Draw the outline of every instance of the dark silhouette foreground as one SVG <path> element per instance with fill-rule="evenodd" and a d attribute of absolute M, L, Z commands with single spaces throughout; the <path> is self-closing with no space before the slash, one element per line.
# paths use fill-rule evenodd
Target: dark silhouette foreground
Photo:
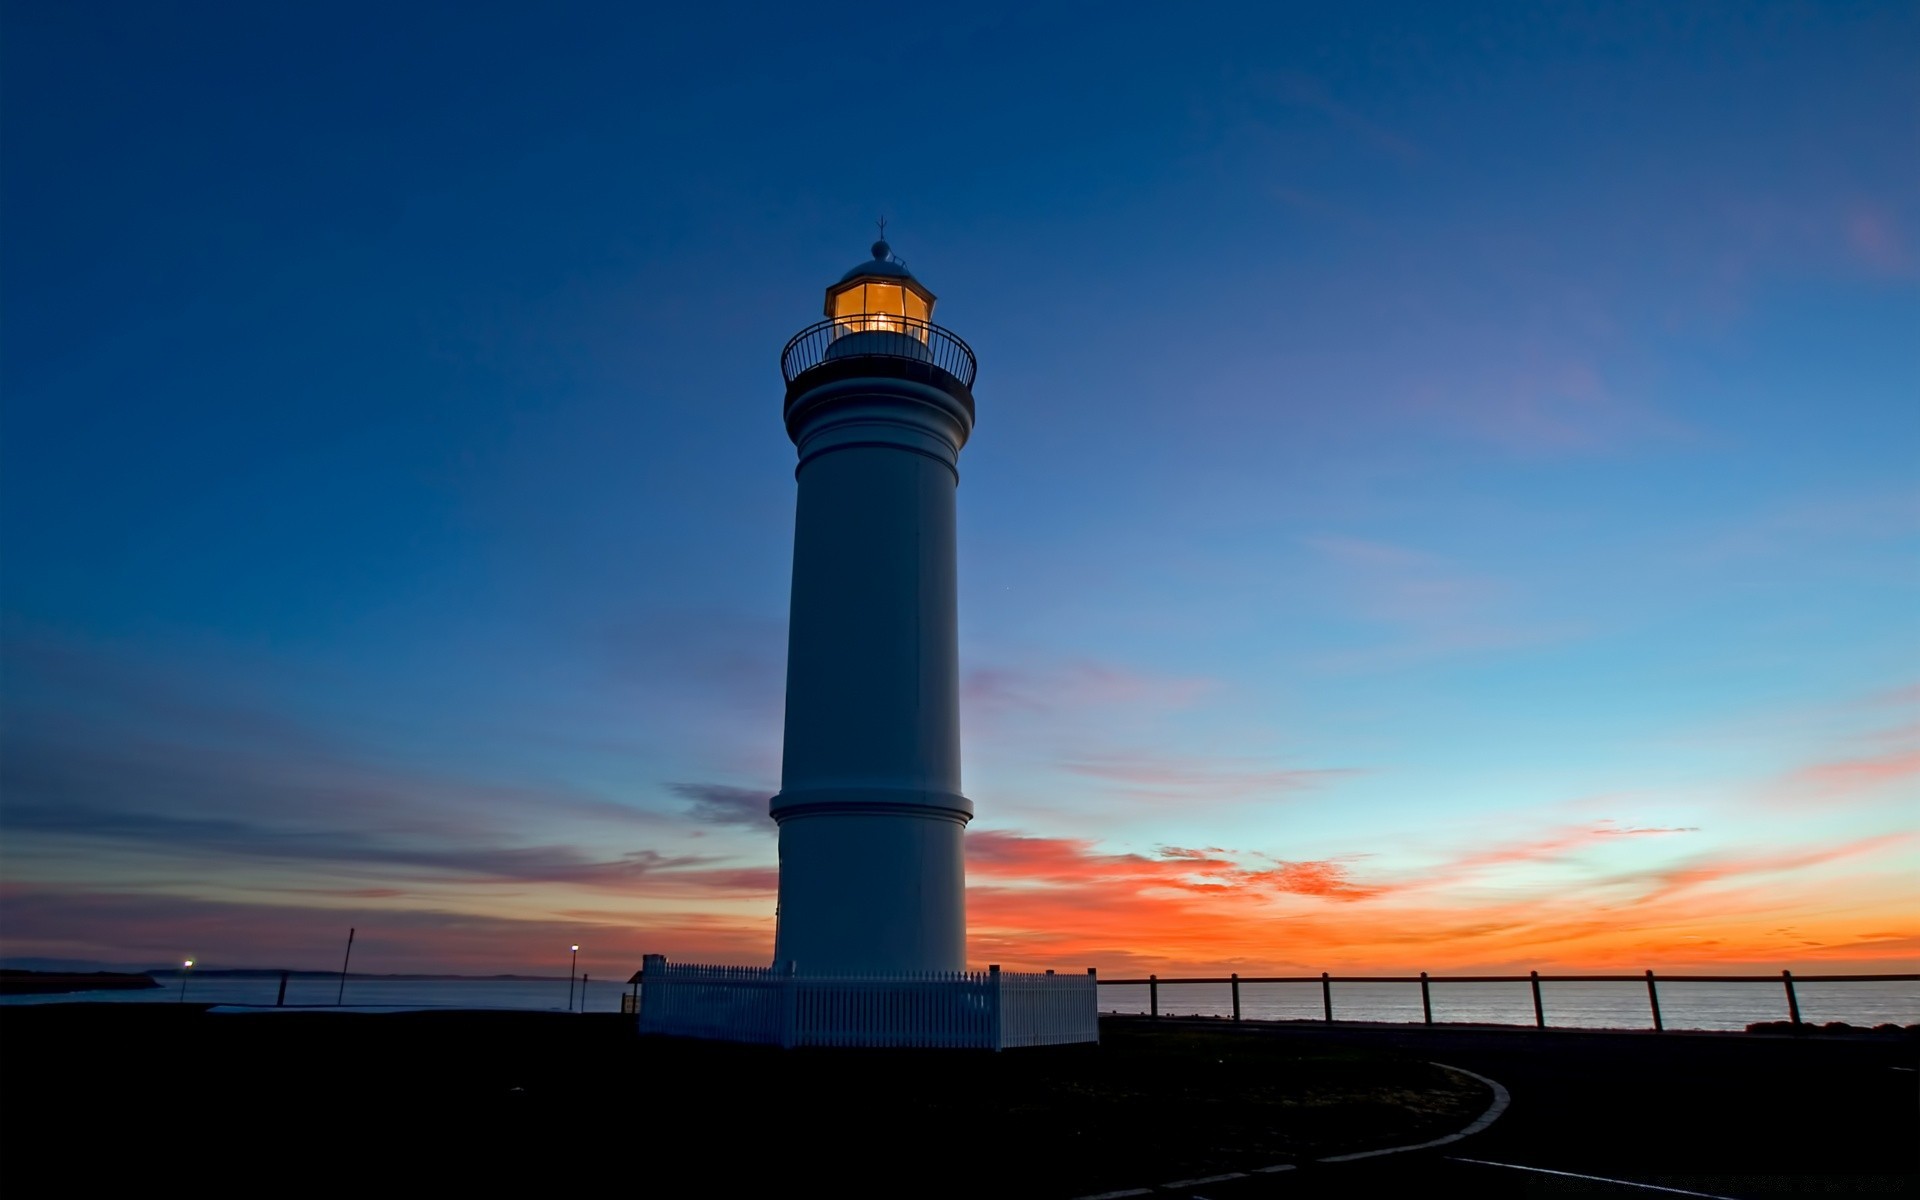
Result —
<path fill-rule="evenodd" d="M 358 1195 L 466 1186 L 633 1189 L 650 1195 L 1079 1196 L 1295 1161 L 1299 1169 L 1198 1188 L 1209 1199 L 1459 1191 L 1480 1196 L 1630 1193 L 1457 1162 L 1463 1157 L 1655 1182 L 1729 1196 L 1792 1194 L 1800 1183 L 1826 1194 L 1898 1194 L 1915 1169 L 1913 1039 L 1392 1028 L 1107 1020 L 1103 1046 L 1008 1052 L 790 1051 L 638 1038 L 624 1016 L 500 1012 L 211 1014 L 191 1005 L 61 1004 L 0 1009 L 0 1193 L 36 1196 L 62 1186 L 177 1183 L 198 1188 L 243 1179 L 299 1195 L 329 1178 Z M 1323 1155 L 1424 1140 L 1463 1127 L 1488 1105 L 1486 1088 L 1427 1065 L 1430 1058 L 1491 1076 L 1512 1090 L 1513 1108 L 1487 1132 L 1440 1149 L 1337 1166 L 1314 1163 Z"/>
<path fill-rule="evenodd" d="M 204 1174 L 209 1181 L 249 1172 L 340 1172 L 348 1181 L 415 1176 L 570 1187 L 643 1186 L 657 1194 L 737 1194 L 832 1178 L 843 1195 L 1071 1195 L 1273 1164 L 1296 1157 L 1419 1140 L 1466 1125 L 1491 1099 L 1485 1086 L 1397 1053 L 1310 1044 L 1253 1043 L 1216 1031 L 1113 1030 L 1104 1045 L 1007 1051 L 782 1050 L 637 1037 L 630 1017 L 533 1013 L 208 1013 L 190 1005 L 53 1005 L 0 1011 L 6 1055 L 5 1152 L 0 1157 L 0 1190 L 26 1196 L 54 1181 Z"/>

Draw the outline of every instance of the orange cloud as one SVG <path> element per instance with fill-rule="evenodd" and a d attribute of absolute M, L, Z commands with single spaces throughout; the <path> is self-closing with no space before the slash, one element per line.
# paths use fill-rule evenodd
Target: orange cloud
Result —
<path fill-rule="evenodd" d="M 1487 847 L 1468 847 L 1418 870 L 1386 871 L 1372 859 L 1283 860 L 1216 847 L 1165 847 L 1146 853 L 1109 851 L 1095 841 L 986 829 L 968 834 L 970 959 L 1018 968 L 1096 966 L 1105 974 L 1176 974 L 1618 969 L 1910 969 L 1920 942 L 1912 885 L 1889 856 L 1917 840 L 1905 832 L 1804 847 L 1785 853 L 1698 853 L 1623 871 L 1617 861 L 1626 845 L 1686 831 L 1600 823 Z M 1 887 L 10 953 L 169 961 L 183 945 L 210 961 L 259 966 L 324 964 L 346 925 L 360 928 L 371 970 L 525 971 L 547 961 L 552 947 L 577 941 L 594 949 L 596 978 L 631 970 L 644 952 L 703 961 L 757 963 L 771 958 L 774 868 L 693 862 L 637 874 L 619 889 L 602 880 L 389 889 L 291 888 L 284 904 L 237 892 L 229 901 L 191 894 L 198 883 L 107 892 L 44 886 Z"/>
<path fill-rule="evenodd" d="M 1536 883 L 1499 886 L 1487 877 L 1499 866 L 1556 861 L 1589 846 L 1686 831 L 1601 824 L 1530 841 L 1469 852 L 1406 878 L 1356 879 L 1345 861 L 1320 860 L 1246 868 L 1229 851 L 1168 849 L 1156 856 L 1102 853 L 1092 842 L 981 831 L 969 899 L 974 958 L 1014 965 L 1093 964 L 1105 970 L 1178 972 L 1550 968 L 1725 967 L 1728 963 L 1884 965 L 1910 955 L 1919 930 L 1897 882 L 1843 910 L 1820 894 L 1821 869 L 1868 858 L 1912 841 L 1907 835 L 1886 835 L 1774 855 L 1704 855 L 1635 872 L 1577 874 L 1547 889 Z"/>
<path fill-rule="evenodd" d="M 1874 757 L 1847 759 L 1814 764 L 1795 771 L 1790 777 L 1790 782 L 1826 794 L 1845 794 L 1866 790 L 1920 775 L 1920 749 Z"/>
<path fill-rule="evenodd" d="M 1348 870 L 1343 864 L 1327 861 L 1284 862 L 1273 871 L 1261 872 L 1249 877 L 1249 882 L 1270 886 L 1277 891 L 1291 894 L 1317 896 L 1340 900 L 1358 900 L 1378 896 L 1386 890 L 1382 887 L 1357 885 L 1350 880 Z"/>

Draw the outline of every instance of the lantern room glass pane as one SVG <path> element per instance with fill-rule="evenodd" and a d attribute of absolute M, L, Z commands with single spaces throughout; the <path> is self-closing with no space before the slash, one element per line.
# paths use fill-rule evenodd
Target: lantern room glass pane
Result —
<path fill-rule="evenodd" d="M 855 285 L 835 295 L 834 317 L 838 318 L 864 313 L 864 285 Z"/>
<path fill-rule="evenodd" d="M 866 288 L 866 312 L 874 314 L 884 314 L 898 316 L 904 315 L 903 289 L 899 284 L 876 283 L 867 283 Z"/>
<path fill-rule="evenodd" d="M 837 338 L 850 333 L 875 332 L 908 333 L 924 344 L 930 336 L 922 323 L 928 319 L 930 307 L 925 298 L 899 283 L 866 282 L 852 285 L 832 294 L 834 330 L 832 335 Z"/>

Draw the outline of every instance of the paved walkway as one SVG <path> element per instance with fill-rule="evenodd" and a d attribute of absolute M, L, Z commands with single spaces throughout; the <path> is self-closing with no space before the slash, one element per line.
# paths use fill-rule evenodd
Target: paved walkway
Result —
<path fill-rule="evenodd" d="M 1785 1195 L 1920 1195 L 1920 1043 L 1911 1040 L 1634 1032 L 1609 1033 L 1497 1028 L 1427 1030 L 1423 1027 L 1248 1023 L 1239 1028 L 1247 1036 L 1310 1038 L 1401 1049 L 1501 1081 L 1511 1093 L 1511 1106 L 1493 1125 L 1472 1138 L 1429 1149 L 1347 1163 L 1301 1163 L 1293 1170 L 1151 1192 L 1216 1200 L 1279 1196 L 1707 1196 L 1757 1200 Z"/>

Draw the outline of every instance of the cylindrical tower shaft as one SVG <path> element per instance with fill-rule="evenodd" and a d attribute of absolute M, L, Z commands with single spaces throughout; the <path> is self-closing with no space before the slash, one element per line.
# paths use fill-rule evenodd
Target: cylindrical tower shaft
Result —
<path fill-rule="evenodd" d="M 943 330 L 905 317 L 879 331 L 827 322 L 817 351 L 790 365 L 785 419 L 799 456 L 782 789 L 771 804 L 780 839 L 780 894 L 776 960 L 808 975 L 962 969 L 965 961 L 963 832 L 973 808 L 961 793 L 955 527 L 957 460 L 973 424 L 971 353 L 965 352 L 964 379 L 936 362 L 935 336 L 966 349 Z"/>

